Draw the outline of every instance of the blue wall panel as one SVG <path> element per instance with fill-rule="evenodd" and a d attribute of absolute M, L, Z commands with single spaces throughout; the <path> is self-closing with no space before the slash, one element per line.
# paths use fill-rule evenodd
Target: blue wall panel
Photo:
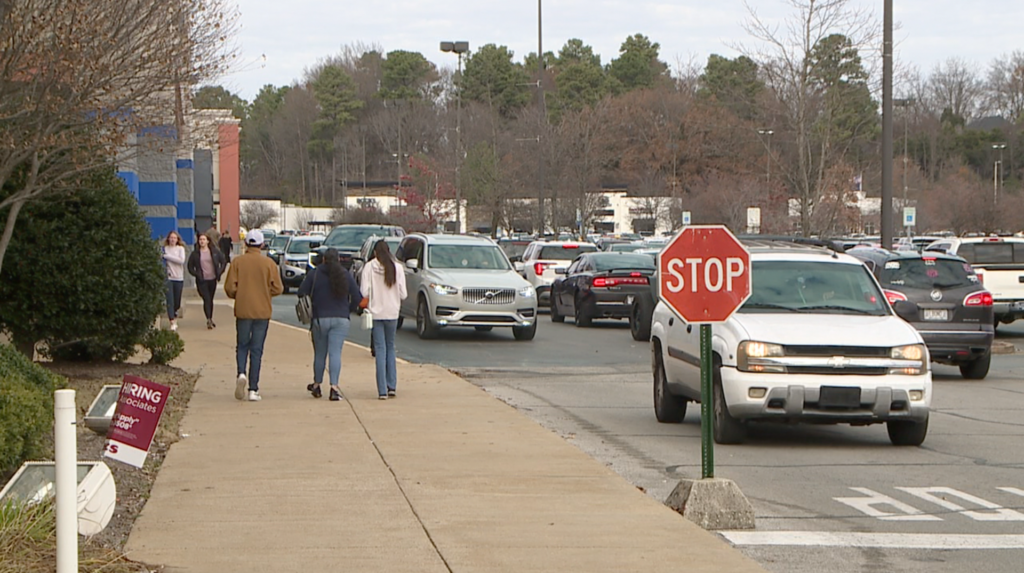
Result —
<path fill-rule="evenodd" d="M 178 232 L 181 237 L 183 243 L 189 246 L 194 245 L 196 240 L 196 236 L 194 228 L 186 227 L 178 227 Z"/>
<path fill-rule="evenodd" d="M 179 202 L 177 205 L 177 217 L 180 219 L 195 219 L 195 204 L 192 202 Z"/>
<path fill-rule="evenodd" d="M 139 178 L 138 174 L 132 171 L 121 171 L 116 174 L 125 182 L 128 189 L 137 201 L 139 198 Z"/>
<path fill-rule="evenodd" d="M 140 182 L 138 198 L 140 205 L 176 205 L 177 201 L 177 184 L 174 182 Z"/>
<path fill-rule="evenodd" d="M 146 221 L 150 224 L 152 230 L 151 234 L 151 238 L 160 240 L 164 239 L 169 232 L 173 230 L 178 230 L 177 219 L 173 217 L 146 217 Z"/>

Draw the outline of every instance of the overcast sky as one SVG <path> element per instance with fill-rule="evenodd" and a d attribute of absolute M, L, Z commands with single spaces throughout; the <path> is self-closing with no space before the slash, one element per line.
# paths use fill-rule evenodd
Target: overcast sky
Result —
<path fill-rule="evenodd" d="M 441 40 L 467 40 L 472 50 L 488 43 L 509 46 L 518 61 L 537 48 L 537 2 L 532 0 L 468 0 L 462 3 L 416 0 L 237 0 L 240 11 L 239 60 L 234 70 L 219 83 L 250 101 L 264 84 L 287 85 L 301 79 L 304 69 L 352 44 L 376 45 L 386 52 L 398 49 L 420 52 L 439 67 L 455 67 L 456 56 L 438 51 Z M 742 27 L 748 16 L 742 0 L 661 1 L 625 0 L 543 0 L 543 49 L 555 52 L 570 38 L 579 38 L 595 49 L 605 63 L 616 57 L 623 39 L 640 32 L 661 45 L 661 58 L 674 68 L 677 61 L 697 61 L 701 67 L 712 52 L 735 58 L 738 53 L 730 46 L 752 41 Z M 1024 48 L 1024 2 L 1017 0 L 894 0 L 898 60 L 916 65 L 926 76 L 938 62 L 957 56 L 977 65 L 982 74 L 994 57 Z M 785 0 L 749 0 L 764 20 L 780 22 L 796 13 Z M 850 0 L 853 7 L 873 9 L 881 22 L 882 1 Z"/>

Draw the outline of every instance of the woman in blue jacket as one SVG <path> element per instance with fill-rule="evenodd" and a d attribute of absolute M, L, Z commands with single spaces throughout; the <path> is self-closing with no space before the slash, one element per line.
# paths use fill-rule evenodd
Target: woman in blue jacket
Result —
<path fill-rule="evenodd" d="M 298 296 L 310 296 L 312 307 L 311 330 L 314 348 L 314 382 L 306 386 L 314 398 L 322 397 L 321 386 L 326 364 L 329 356 L 330 401 L 337 401 L 342 399 L 338 384 L 340 375 L 342 347 L 349 331 L 351 315 L 358 310 L 363 297 L 353 275 L 341 265 L 337 249 L 329 249 L 323 254 L 323 262 L 306 275 L 298 291 Z"/>

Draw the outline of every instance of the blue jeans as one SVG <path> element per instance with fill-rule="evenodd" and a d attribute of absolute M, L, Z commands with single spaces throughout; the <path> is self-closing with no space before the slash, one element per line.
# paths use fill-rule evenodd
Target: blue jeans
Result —
<path fill-rule="evenodd" d="M 259 380 L 263 351 L 269 325 L 269 319 L 236 319 L 237 343 L 237 370 L 240 375 L 246 373 L 246 367 L 247 359 L 249 364 L 248 375 L 249 391 L 259 391 Z"/>
<path fill-rule="evenodd" d="M 184 281 L 170 280 L 166 280 L 166 297 L 167 311 L 169 319 L 174 320 L 177 318 L 177 312 L 180 308 Z"/>
<path fill-rule="evenodd" d="M 311 328 L 314 348 L 314 384 L 322 384 L 324 372 L 328 356 L 330 360 L 329 369 L 329 376 L 330 386 L 338 386 L 341 368 L 342 348 L 350 329 L 350 319 L 338 317 L 327 317 L 312 320 Z"/>
<path fill-rule="evenodd" d="M 384 320 L 374 319 L 371 333 L 376 362 L 376 379 L 378 395 L 386 395 L 387 391 L 396 391 L 397 377 L 395 345 L 395 340 L 398 320 Z"/>

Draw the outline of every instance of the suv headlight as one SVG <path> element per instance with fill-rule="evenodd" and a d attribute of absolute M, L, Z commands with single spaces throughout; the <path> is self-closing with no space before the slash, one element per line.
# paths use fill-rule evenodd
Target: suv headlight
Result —
<path fill-rule="evenodd" d="M 534 287 L 530 286 L 525 286 L 518 290 L 518 295 L 523 298 L 533 298 L 536 293 Z"/>
<path fill-rule="evenodd" d="M 737 370 L 745 372 L 770 373 L 785 373 L 787 368 L 783 365 L 777 364 L 771 359 L 785 356 L 781 345 L 756 341 L 743 341 L 737 346 Z"/>
<path fill-rule="evenodd" d="M 891 349 L 890 357 L 895 360 L 900 360 L 913 362 L 904 367 L 890 368 L 889 374 L 918 375 L 925 374 L 928 370 L 929 361 L 926 347 L 922 344 L 915 344 L 903 346 L 895 347 Z"/>
<path fill-rule="evenodd" d="M 440 295 L 455 295 L 458 293 L 458 289 L 455 287 L 447 285 L 435 283 L 432 283 L 428 286 L 436 293 Z"/>

